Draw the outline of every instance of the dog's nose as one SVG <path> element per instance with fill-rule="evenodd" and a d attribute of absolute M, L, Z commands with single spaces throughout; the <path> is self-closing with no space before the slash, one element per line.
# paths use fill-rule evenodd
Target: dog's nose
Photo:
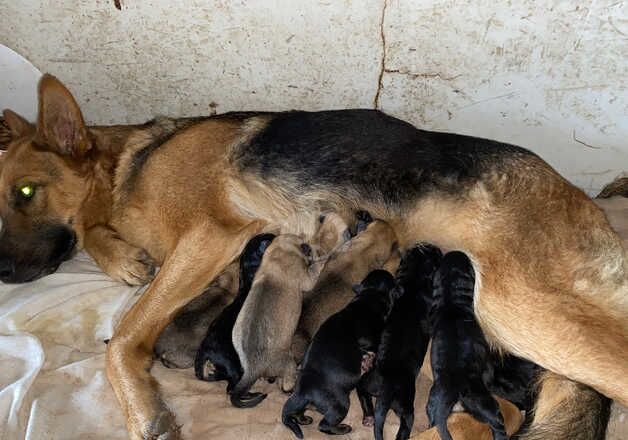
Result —
<path fill-rule="evenodd" d="M 0 257 L 0 280 L 4 280 L 14 275 L 15 269 L 13 262 L 8 258 L 6 257 Z"/>

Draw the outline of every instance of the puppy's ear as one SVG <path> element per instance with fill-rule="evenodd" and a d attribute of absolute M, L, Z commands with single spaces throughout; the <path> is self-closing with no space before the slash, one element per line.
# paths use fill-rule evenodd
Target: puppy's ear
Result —
<path fill-rule="evenodd" d="M 363 290 L 363 286 L 360 284 L 354 284 L 352 287 L 353 292 L 357 295 L 359 295 Z"/>
<path fill-rule="evenodd" d="M 58 79 L 46 73 L 39 82 L 39 110 L 37 128 L 38 141 L 45 147 L 59 154 L 79 158 L 92 148 L 91 140 L 80 109 L 74 98 L 68 90 Z"/>
<path fill-rule="evenodd" d="M 29 123 L 26 119 L 9 109 L 5 109 L 3 112 L 3 117 L 12 139 L 16 139 L 25 135 L 33 132 L 35 128 L 33 124 Z"/>

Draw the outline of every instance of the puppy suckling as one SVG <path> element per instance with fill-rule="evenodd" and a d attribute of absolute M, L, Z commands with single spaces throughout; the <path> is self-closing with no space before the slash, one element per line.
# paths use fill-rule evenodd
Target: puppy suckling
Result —
<path fill-rule="evenodd" d="M 436 426 L 443 440 L 453 440 L 447 429 L 447 419 L 455 404 L 460 401 L 464 409 L 478 420 L 490 425 L 495 440 L 507 439 L 502 416 L 498 405 L 485 385 L 493 379 L 489 359 L 489 347 L 474 315 L 473 302 L 475 275 L 471 262 L 464 253 L 455 251 L 446 254 L 439 269 L 434 276 L 433 300 L 429 316 L 432 336 L 431 357 L 431 364 L 434 381 L 430 393 L 427 408 L 428 416 L 431 426 Z"/>
<path fill-rule="evenodd" d="M 331 212 L 319 215 L 319 220 L 320 226 L 310 242 L 310 244 L 320 257 L 326 256 L 340 247 L 342 244 L 351 239 L 352 234 L 349 226 L 342 216 L 337 213 Z"/>
<path fill-rule="evenodd" d="M 373 220 L 364 210 L 357 213 L 356 229 L 357 235 L 343 245 L 335 252 L 331 254 L 322 271 L 314 288 L 304 296 L 302 312 L 293 343 L 293 352 L 296 358 L 300 360 L 313 336 L 325 320 L 348 304 L 353 298 L 352 286 L 365 278 L 367 274 L 373 270 L 382 268 L 396 248 L 397 239 L 393 230 L 387 223 L 380 220 Z"/>
<path fill-rule="evenodd" d="M 169 368 L 189 368 L 193 366 L 196 354 L 209 326 L 228 304 L 232 302 L 237 292 L 238 264 L 233 263 L 199 296 L 186 305 L 177 315 L 174 319 L 162 332 L 156 341 L 154 349 L 155 357 L 159 359 L 163 365 Z"/>
<path fill-rule="evenodd" d="M 382 440 L 385 418 L 391 407 L 401 421 L 396 440 L 403 440 L 409 438 L 414 420 L 415 383 L 426 353 L 430 337 L 427 319 L 429 304 L 426 298 L 431 296 L 433 275 L 440 265 L 442 254 L 438 248 L 427 245 L 410 249 L 403 256 L 396 274 L 397 285 L 402 295 L 395 301 L 390 314 L 387 319 L 375 360 L 375 368 L 362 377 L 357 389 L 364 414 L 363 423 L 367 426 L 372 425 L 374 415 L 374 431 L 376 440 Z M 378 396 L 374 414 L 371 395 Z"/>
<path fill-rule="evenodd" d="M 393 276 L 386 271 L 377 270 L 370 273 L 361 284 L 355 286 L 356 296 L 346 307 L 326 320 L 315 335 L 305 355 L 294 392 L 284 405 L 282 415 L 282 421 L 299 439 L 304 437 L 299 425 L 312 423 L 312 419 L 304 415 L 304 411 L 311 406 L 324 415 L 319 425 L 319 431 L 330 434 L 344 434 L 351 431 L 351 427 L 341 423 L 349 409 L 349 393 L 359 382 L 362 372 L 362 362 L 364 353 L 376 350 L 387 317 L 397 292 Z"/>
<path fill-rule="evenodd" d="M 263 254 L 276 236 L 269 234 L 261 234 L 251 239 L 246 245 L 240 258 L 240 273 L 238 293 L 236 297 L 210 325 L 197 353 L 194 364 L 196 376 L 200 379 L 208 381 L 227 380 L 228 384 L 227 390 L 229 393 L 241 377 L 242 370 L 238 355 L 233 347 L 232 336 L 234 325 L 251 287 L 255 275 L 262 261 Z"/>
<path fill-rule="evenodd" d="M 311 247 L 298 236 L 286 234 L 278 236 L 267 249 L 250 291 L 238 316 L 233 329 L 233 344 L 239 357 L 243 372 L 241 379 L 231 392 L 231 403 L 237 407 L 251 407 L 256 405 L 267 396 L 260 393 L 249 393 L 250 388 L 258 378 L 265 377 L 269 378 L 280 377 L 282 389 L 291 392 L 296 378 L 296 364 L 290 349 L 301 311 L 303 291 L 312 289 L 320 270 L 321 265 L 314 265 L 313 261 L 316 256 Z"/>
<path fill-rule="evenodd" d="M 491 353 L 491 362 L 493 370 L 493 378 L 486 384 L 491 393 L 509 401 L 516 405 L 520 409 L 526 411 L 526 416 L 530 414 L 533 408 L 536 395 L 536 383 L 543 370 L 541 367 L 527 360 L 509 354 L 501 355 L 498 353 Z"/>

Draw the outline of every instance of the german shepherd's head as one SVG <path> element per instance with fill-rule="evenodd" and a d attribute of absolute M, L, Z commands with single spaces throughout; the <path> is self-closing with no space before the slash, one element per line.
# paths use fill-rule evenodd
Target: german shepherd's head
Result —
<path fill-rule="evenodd" d="M 55 271 L 59 264 L 70 257 L 76 248 L 82 245 L 83 229 L 81 209 L 92 187 L 93 162 L 91 158 L 93 141 L 77 104 L 67 89 L 54 76 L 44 75 L 39 84 L 39 107 L 37 124 L 33 125 L 12 111 L 5 110 L 3 115 L 10 134 L 8 146 L 0 158 L 0 216 L 2 220 L 2 228 L 0 232 L 0 280 L 6 283 L 17 283 L 30 281 Z"/>

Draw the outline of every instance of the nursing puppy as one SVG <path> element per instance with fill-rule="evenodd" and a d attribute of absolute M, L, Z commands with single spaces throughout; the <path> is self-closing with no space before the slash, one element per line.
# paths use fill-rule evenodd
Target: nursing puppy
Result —
<path fill-rule="evenodd" d="M 508 438 L 504 426 L 503 418 L 498 405 L 485 385 L 493 379 L 489 358 L 489 348 L 483 333 L 474 317 L 473 304 L 475 274 L 470 260 L 464 253 L 455 251 L 445 255 L 441 266 L 434 276 L 433 302 L 430 312 L 430 319 L 432 339 L 431 354 L 431 364 L 434 381 L 430 393 L 427 408 L 430 425 L 437 427 L 442 440 L 453 440 L 447 428 L 447 420 L 455 404 L 460 400 L 463 408 L 481 422 L 489 424 L 495 440 L 504 440 Z"/>
<path fill-rule="evenodd" d="M 263 254 L 275 237 L 271 234 L 261 234 L 251 239 L 245 247 L 240 259 L 240 273 L 238 294 L 232 303 L 225 308 L 222 312 L 211 324 L 199 348 L 194 362 L 196 375 L 199 379 L 209 381 L 228 380 L 227 392 L 231 391 L 242 375 L 242 369 L 239 359 L 232 342 L 232 332 L 238 315 L 250 290 L 255 275 L 262 262 Z"/>
<path fill-rule="evenodd" d="M 396 440 L 406 440 L 411 432 L 414 420 L 415 382 L 426 353 L 430 337 L 427 317 L 429 306 L 425 298 L 431 296 L 433 275 L 440 265 L 442 254 L 438 248 L 428 245 L 410 249 L 402 258 L 396 277 L 397 286 L 401 288 L 402 294 L 395 302 L 387 319 L 376 356 L 375 367 L 361 379 L 357 389 L 364 415 L 363 425 L 372 426 L 374 417 L 374 432 L 376 440 L 382 440 L 385 418 L 391 407 L 400 419 L 401 423 Z M 371 394 L 377 396 L 377 401 L 374 415 Z"/>
<path fill-rule="evenodd" d="M 287 401 L 283 408 L 282 421 L 299 439 L 304 437 L 299 425 L 312 423 L 311 418 L 304 415 L 305 408 L 312 406 L 325 416 L 319 424 L 319 430 L 328 434 L 345 434 L 351 431 L 351 426 L 341 423 L 346 416 L 349 409 L 349 393 L 359 382 L 362 372 L 363 355 L 367 352 L 376 351 L 385 322 L 397 292 L 393 276 L 386 271 L 377 270 L 370 273 L 361 284 L 355 286 L 356 296 L 346 307 L 326 320 L 316 334 L 306 353 L 293 395 Z"/>
<path fill-rule="evenodd" d="M 225 307 L 233 301 L 237 292 L 238 274 L 238 263 L 236 262 L 231 265 L 199 296 L 186 305 L 177 315 L 174 319 L 162 332 L 156 342 L 154 349 L 155 357 L 161 361 L 166 368 L 189 368 L 193 366 L 196 354 L 209 326 L 219 315 Z"/>
<path fill-rule="evenodd" d="M 314 288 L 305 296 L 301 315 L 293 343 L 293 353 L 297 359 L 301 359 L 307 346 L 316 332 L 325 320 L 348 304 L 354 297 L 352 286 L 362 280 L 373 270 L 382 268 L 396 248 L 396 236 L 389 224 L 380 220 L 373 220 L 366 212 L 359 212 L 357 216 L 356 229 L 357 235 L 332 254 L 325 264 Z"/>
<path fill-rule="evenodd" d="M 342 216 L 334 212 L 330 212 L 320 215 L 319 220 L 320 226 L 311 241 L 310 244 L 317 253 L 319 257 L 324 257 L 339 248 L 342 244 L 351 239 L 352 234 L 349 226 Z"/>
<path fill-rule="evenodd" d="M 233 327 L 233 344 L 242 365 L 243 375 L 231 393 L 231 403 L 237 407 L 253 407 L 260 403 L 267 395 L 260 393 L 249 393 L 250 388 L 258 378 L 265 377 L 269 378 L 280 377 L 283 391 L 292 391 L 296 377 L 296 364 L 290 350 L 293 336 L 300 316 L 303 292 L 312 289 L 321 267 L 313 264 L 314 254 L 310 245 L 306 243 L 299 236 L 286 234 L 278 236 L 267 250 L 249 293 Z"/>

